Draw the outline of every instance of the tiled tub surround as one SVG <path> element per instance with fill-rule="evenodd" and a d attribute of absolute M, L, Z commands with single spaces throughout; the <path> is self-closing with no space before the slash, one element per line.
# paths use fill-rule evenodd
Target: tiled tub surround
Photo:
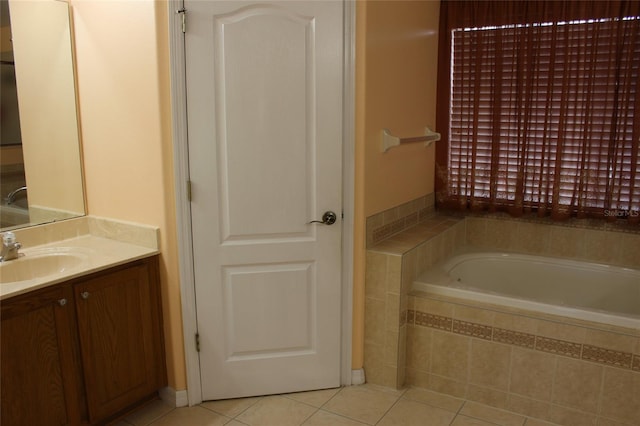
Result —
<path fill-rule="evenodd" d="M 430 389 L 563 425 L 640 425 L 640 330 L 606 326 L 604 330 L 599 325 L 546 315 L 538 317 L 535 313 L 453 299 L 440 300 L 427 294 L 416 293 L 409 296 L 406 331 L 406 384 Z"/>
<path fill-rule="evenodd" d="M 368 217 L 366 225 L 366 247 L 370 248 L 395 234 L 399 233 L 416 225 L 427 218 L 433 216 L 434 210 L 434 194 L 432 193 Z"/>
<path fill-rule="evenodd" d="M 509 308 L 470 306 L 472 302 L 450 300 L 440 301 L 426 295 L 409 294 L 413 280 L 428 268 L 473 243 L 487 249 L 551 255 L 636 267 L 640 264 L 640 236 L 636 233 L 598 230 L 492 217 L 450 217 L 435 215 L 419 224 L 374 245 L 367 252 L 365 344 L 365 368 L 368 382 L 398 387 L 409 384 L 432 389 L 563 424 L 593 424 L 597 417 L 600 425 L 640 425 L 640 330 L 619 328 L 549 316 L 536 317 L 527 312 L 513 312 Z"/>
<path fill-rule="evenodd" d="M 451 255 L 455 249 L 463 245 L 465 241 L 464 219 L 433 215 L 412 228 L 399 233 L 368 250 L 366 259 L 365 310 L 365 340 L 364 363 L 367 381 L 373 383 L 391 387 L 403 387 L 405 380 L 405 349 L 407 328 L 406 323 L 409 293 L 414 279 L 432 265 Z"/>

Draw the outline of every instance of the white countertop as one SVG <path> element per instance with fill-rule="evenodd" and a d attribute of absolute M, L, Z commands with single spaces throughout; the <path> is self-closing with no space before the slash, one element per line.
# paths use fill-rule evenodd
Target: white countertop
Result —
<path fill-rule="evenodd" d="M 24 247 L 19 252 L 25 255 L 17 259 L 8 261 L 0 264 L 0 277 L 4 266 L 16 262 L 29 262 L 30 254 L 32 258 L 44 253 L 57 252 L 72 253 L 81 258 L 80 264 L 56 272 L 43 277 L 5 283 L 0 283 L 0 301 L 5 299 L 34 290 L 46 287 L 78 277 L 83 276 L 115 266 L 152 256 L 159 253 L 158 248 L 127 242 L 90 234 L 84 234 L 76 237 L 64 239 L 49 243 Z"/>

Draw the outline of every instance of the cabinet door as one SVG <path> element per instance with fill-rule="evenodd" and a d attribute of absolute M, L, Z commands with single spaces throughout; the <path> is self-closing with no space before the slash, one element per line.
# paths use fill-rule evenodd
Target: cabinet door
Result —
<path fill-rule="evenodd" d="M 146 261 L 92 278 L 74 285 L 79 335 L 84 371 L 89 417 L 92 423 L 102 420 L 154 393 L 162 384 L 160 378 L 165 366 L 160 364 L 158 354 L 162 353 L 161 338 L 158 332 L 160 317 L 157 307 L 157 281 L 155 271 Z"/>
<path fill-rule="evenodd" d="M 34 426 L 78 424 L 80 419 L 78 396 L 79 385 L 76 380 L 79 376 L 74 354 L 75 343 L 71 332 L 73 312 L 73 306 L 70 302 L 71 293 L 69 287 L 58 287 L 3 301 L 1 312 L 1 418 L 3 424 L 15 426 Z"/>

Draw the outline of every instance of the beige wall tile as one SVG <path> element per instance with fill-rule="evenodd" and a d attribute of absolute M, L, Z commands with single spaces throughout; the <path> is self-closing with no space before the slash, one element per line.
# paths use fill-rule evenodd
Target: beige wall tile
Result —
<path fill-rule="evenodd" d="M 559 357 L 558 361 L 553 393 L 552 402 L 556 404 L 580 410 L 586 412 L 597 413 L 602 384 L 603 366 L 578 360 L 563 357 Z"/>
<path fill-rule="evenodd" d="M 365 297 L 365 342 L 368 342 L 380 345 L 384 344 L 385 333 L 386 328 L 385 324 L 386 312 L 386 305 L 385 301 L 381 301 L 373 298 Z"/>
<path fill-rule="evenodd" d="M 522 396 L 514 394 L 509 394 L 509 399 L 507 403 L 507 409 L 514 412 L 539 419 L 548 420 L 550 413 L 550 403 L 545 402 Z"/>
<path fill-rule="evenodd" d="M 385 330 L 396 331 L 396 333 L 399 328 L 400 324 L 400 296 L 397 294 L 387 293 L 386 299 L 385 310 Z"/>
<path fill-rule="evenodd" d="M 477 247 L 488 247 L 487 235 L 487 231 L 486 220 L 482 218 L 468 217 L 466 220 L 466 235 L 467 243 Z"/>
<path fill-rule="evenodd" d="M 625 421 L 635 425 L 640 417 L 640 373 L 609 367 L 605 367 L 604 381 L 602 399 L 601 415 L 613 419 Z"/>
<path fill-rule="evenodd" d="M 506 392 L 472 384 L 469 384 L 467 392 L 467 399 L 476 402 L 494 407 L 505 409 L 507 409 L 508 393 Z"/>
<path fill-rule="evenodd" d="M 584 343 L 587 330 L 586 328 L 550 321 L 543 320 L 539 320 L 536 335 L 558 340 L 562 340 L 574 343 Z"/>
<path fill-rule="evenodd" d="M 492 325 L 494 318 L 494 311 L 489 310 L 485 309 L 481 309 L 468 306 L 460 305 L 454 305 L 453 318 L 459 320 L 485 325 Z"/>
<path fill-rule="evenodd" d="M 637 248 L 640 247 L 640 235 L 627 233 L 623 235 L 621 239 L 617 242 L 620 246 L 619 257 L 617 264 L 640 267 L 640 250 Z"/>
<path fill-rule="evenodd" d="M 384 377 L 384 359 L 385 349 L 384 345 L 378 345 L 365 341 L 364 348 L 364 369 L 367 383 L 379 384 L 383 384 L 385 380 Z"/>
<path fill-rule="evenodd" d="M 621 245 L 620 244 L 622 233 L 611 231 L 604 231 L 588 229 L 584 229 L 584 245 L 579 248 L 579 256 L 592 261 L 609 263 L 619 258 Z"/>
<path fill-rule="evenodd" d="M 431 372 L 437 375 L 463 382 L 468 381 L 468 371 L 470 343 L 471 338 L 467 337 L 434 330 L 432 340 L 433 348 L 438 348 L 432 352 L 431 361 Z"/>
<path fill-rule="evenodd" d="M 382 386 L 392 389 L 399 389 L 398 378 L 398 367 L 390 365 L 384 365 L 383 370 L 382 379 L 380 383 L 376 383 Z"/>
<path fill-rule="evenodd" d="M 413 386 L 421 388 L 426 389 L 430 388 L 429 384 L 431 375 L 426 372 L 407 367 L 406 372 L 406 385 Z"/>
<path fill-rule="evenodd" d="M 389 209 L 382 212 L 383 216 L 383 222 L 385 225 L 393 222 L 399 219 L 400 218 L 399 211 L 399 207 L 395 207 Z"/>
<path fill-rule="evenodd" d="M 586 237 L 584 231 L 584 229 L 564 227 L 557 225 L 552 225 L 549 240 L 549 244 L 547 252 L 549 256 L 556 256 L 572 258 L 577 257 L 585 244 Z"/>
<path fill-rule="evenodd" d="M 400 293 L 401 280 L 402 268 L 402 262 L 403 256 L 395 255 L 387 255 L 387 261 L 386 288 L 387 292 L 398 294 Z"/>
<path fill-rule="evenodd" d="M 407 335 L 406 350 L 407 354 L 406 359 L 406 363 L 407 367 L 423 371 L 429 371 L 431 356 L 431 352 L 432 330 L 424 327 L 408 326 L 407 329 Z"/>
<path fill-rule="evenodd" d="M 556 356 L 526 349 L 517 348 L 513 348 L 512 353 L 510 385 L 509 390 L 513 393 L 543 401 L 550 401 L 553 379 L 556 367 Z"/>
<path fill-rule="evenodd" d="M 473 339 L 471 343 L 470 382 L 471 383 L 504 391 L 508 390 L 509 383 L 510 363 L 512 347 L 496 343 Z"/>
<path fill-rule="evenodd" d="M 428 298 L 420 297 L 416 297 L 415 309 L 416 311 L 452 318 L 454 310 L 454 304 L 438 300 Z"/>
<path fill-rule="evenodd" d="M 541 224 L 524 222 L 518 222 L 516 231 L 517 239 L 514 246 L 514 250 L 526 253 L 537 254 L 544 253 L 548 248 L 550 231 L 549 226 Z"/>
<path fill-rule="evenodd" d="M 610 332 L 591 329 L 586 330 L 585 342 L 586 344 L 612 350 L 628 353 L 633 353 L 636 348 L 637 341 L 637 337 Z"/>
<path fill-rule="evenodd" d="M 399 351 L 399 331 L 386 331 L 384 351 L 384 361 L 385 365 L 397 366 Z"/>
<path fill-rule="evenodd" d="M 462 220 L 454 226 L 454 249 L 458 250 L 466 245 L 466 220 Z"/>
<path fill-rule="evenodd" d="M 412 284 L 416 277 L 417 271 L 417 258 L 418 250 L 414 249 L 408 252 L 402 257 L 401 278 L 399 290 L 400 294 L 405 294 L 410 291 Z"/>
<path fill-rule="evenodd" d="M 537 332 L 538 323 L 535 319 L 518 315 L 496 312 L 494 314 L 493 326 L 498 328 L 510 330 L 523 333 L 534 334 Z"/>
<path fill-rule="evenodd" d="M 397 364 L 398 368 L 397 379 L 397 383 L 396 387 L 399 389 L 403 387 L 405 383 L 406 379 L 406 364 L 407 354 L 406 356 L 407 328 L 409 328 L 405 325 L 400 328 L 398 342 L 398 355 Z"/>
<path fill-rule="evenodd" d="M 366 247 L 371 247 L 374 243 L 373 236 L 374 230 L 383 226 L 384 222 L 383 213 L 378 213 L 380 214 L 375 214 L 366 218 Z"/>
<path fill-rule="evenodd" d="M 410 388 L 404 393 L 403 398 L 419 402 L 447 410 L 447 411 L 456 412 L 462 407 L 464 400 L 450 396 L 445 395 L 425 389 L 415 388 Z"/>
<path fill-rule="evenodd" d="M 550 412 L 550 421 L 564 426 L 595 426 L 597 421 L 597 415 L 590 413 L 586 413 L 576 410 L 560 406 L 552 405 Z"/>
<path fill-rule="evenodd" d="M 421 244 L 417 247 L 416 274 L 418 276 L 425 272 L 429 268 L 433 265 L 432 246 L 431 239 Z"/>
<path fill-rule="evenodd" d="M 501 250 L 513 250 L 516 246 L 518 241 L 517 230 L 517 222 L 506 220 L 486 219 L 486 238 L 493 248 Z"/>
<path fill-rule="evenodd" d="M 444 239 L 442 234 L 439 234 L 431 239 L 432 247 L 432 260 L 435 265 L 441 262 L 447 258 L 446 254 L 444 250 Z"/>
<path fill-rule="evenodd" d="M 427 388 L 435 391 L 456 397 L 461 398 L 465 398 L 467 391 L 468 386 L 466 382 L 463 382 L 432 374 L 430 374 L 427 381 Z"/>
<path fill-rule="evenodd" d="M 384 300 L 386 292 L 387 264 L 387 259 L 388 255 L 371 251 L 367 251 L 366 256 L 365 290 L 365 295 L 368 297 Z"/>

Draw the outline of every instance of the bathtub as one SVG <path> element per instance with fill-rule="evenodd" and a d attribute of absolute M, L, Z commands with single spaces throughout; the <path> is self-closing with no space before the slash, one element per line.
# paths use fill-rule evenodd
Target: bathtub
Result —
<path fill-rule="evenodd" d="M 413 290 L 421 291 L 434 295 L 452 297 L 565 317 L 629 328 L 640 329 L 640 270 L 576 261 L 530 255 L 494 252 L 480 252 L 455 256 L 427 271 L 413 283 Z"/>

